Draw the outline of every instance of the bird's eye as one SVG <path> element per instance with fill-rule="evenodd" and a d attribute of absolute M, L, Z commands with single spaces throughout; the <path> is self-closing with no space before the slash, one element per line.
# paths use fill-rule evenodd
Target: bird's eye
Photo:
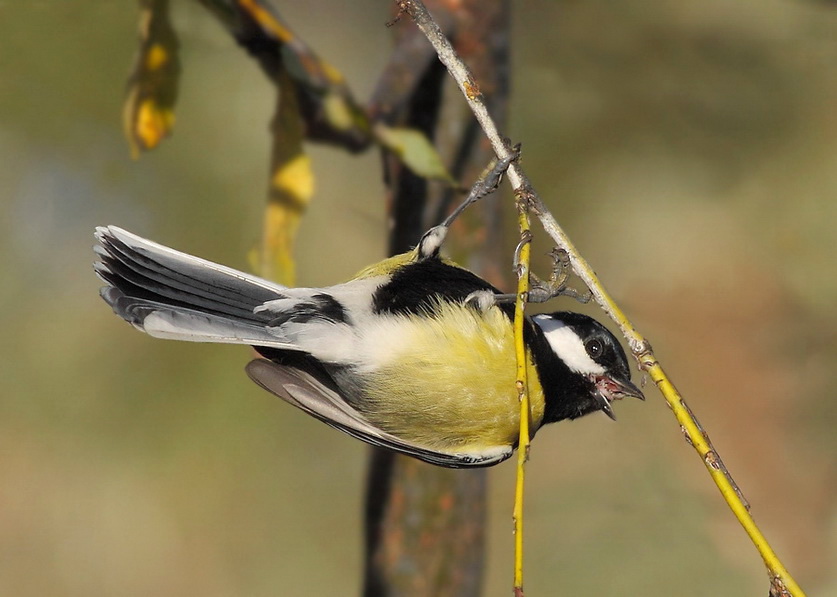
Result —
<path fill-rule="evenodd" d="M 602 354 L 604 350 L 604 346 L 601 340 L 595 338 L 586 342 L 585 348 L 589 356 L 594 359 Z"/>

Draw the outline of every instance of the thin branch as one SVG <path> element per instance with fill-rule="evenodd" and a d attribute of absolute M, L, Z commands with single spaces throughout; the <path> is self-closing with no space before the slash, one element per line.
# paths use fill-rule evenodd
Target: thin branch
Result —
<path fill-rule="evenodd" d="M 520 424 L 518 444 L 517 471 L 513 517 L 515 539 L 514 580 L 513 590 L 515 597 L 523 597 L 523 533 L 525 465 L 528 460 L 530 441 L 530 424 L 531 414 L 527 373 L 527 361 L 524 334 L 524 311 L 529 289 L 531 240 L 530 223 L 526 198 L 518 195 L 517 199 L 518 213 L 518 224 L 521 236 L 517 251 L 518 261 L 516 268 L 518 279 L 513 324 L 517 374 L 516 379 L 517 391 L 520 404 Z"/>
<path fill-rule="evenodd" d="M 606 290 L 595 273 L 545 207 L 518 163 L 513 162 L 508 173 L 508 178 L 517 196 L 527 196 L 530 209 L 539 219 L 544 229 L 560 249 L 566 252 L 575 273 L 588 287 L 597 303 L 619 327 L 626 339 L 641 369 L 647 372 L 671 407 L 690 444 L 695 448 L 728 505 L 751 539 L 767 567 L 773 588 L 792 597 L 805 597 L 804 593 L 778 558 L 750 514 L 749 507 L 705 432 L 655 357 L 650 344 L 636 329 Z M 502 137 L 483 103 L 480 91 L 469 70 L 457 55 L 420 0 L 400 0 L 398 4 L 401 10 L 410 16 L 427 37 L 461 90 L 499 158 L 506 158 L 512 150 L 509 141 Z"/>
<path fill-rule="evenodd" d="M 276 84 L 287 74 L 297 83 L 295 90 L 301 113 L 306 123 L 306 140 L 334 144 L 353 152 L 365 150 L 372 142 L 370 126 L 363 107 L 357 103 L 342 76 L 336 69 L 318 56 L 311 47 L 292 30 L 270 3 L 263 0 L 197 0 L 213 14 L 237 42 L 243 48 L 257 61 L 268 78 Z"/>

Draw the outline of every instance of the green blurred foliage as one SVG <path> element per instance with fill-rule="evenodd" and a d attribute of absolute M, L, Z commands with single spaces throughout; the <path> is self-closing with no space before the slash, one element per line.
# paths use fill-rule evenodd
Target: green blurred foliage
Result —
<path fill-rule="evenodd" d="M 124 85 L 135 47 L 136 8 L 127 2 L 0 2 L 0 259 L 3 265 L 0 360 L 0 595 L 344 595 L 358 591 L 361 559 L 361 506 L 366 448 L 262 393 L 243 376 L 246 349 L 161 342 L 143 336 L 116 319 L 96 296 L 99 285 L 91 270 L 92 227 L 109 222 L 208 258 L 246 269 L 246 253 L 258 240 L 267 177 L 272 89 L 254 65 L 197 4 L 175 3 L 174 20 L 182 41 L 183 72 L 176 133 L 159 149 L 132 163 L 119 124 Z M 556 215 L 654 346 L 750 499 L 757 520 L 808 594 L 837 595 L 835 509 L 837 282 L 837 200 L 837 12 L 831 3 L 746 0 L 738 3 L 662 0 L 646 3 L 532 1 L 514 7 L 512 137 L 524 143 L 524 165 Z M 598 416 L 544 430 L 534 443 L 529 477 L 526 593 L 533 595 L 766 595 L 762 565 L 652 389 L 649 402 L 618 404 L 618 425 Z M 377 157 L 313 149 L 318 191 L 300 234 L 299 279 L 304 286 L 334 283 L 382 256 L 385 230 Z M 317 1 L 278 6 L 300 34 L 347 76 L 358 98 L 367 97 L 389 50 L 388 16 L 380 4 Z M 511 575 L 512 465 L 493 470 L 487 596 L 508 595 Z"/>

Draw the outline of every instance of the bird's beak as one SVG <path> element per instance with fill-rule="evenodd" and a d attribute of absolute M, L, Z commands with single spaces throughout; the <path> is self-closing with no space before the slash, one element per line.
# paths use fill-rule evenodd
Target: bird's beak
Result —
<path fill-rule="evenodd" d="M 601 410 L 609 417 L 613 420 L 617 420 L 611 406 L 611 402 L 627 397 L 633 397 L 646 400 L 641 390 L 629 380 L 620 379 L 601 375 L 595 375 L 592 379 L 596 387 L 595 396 L 601 406 Z"/>

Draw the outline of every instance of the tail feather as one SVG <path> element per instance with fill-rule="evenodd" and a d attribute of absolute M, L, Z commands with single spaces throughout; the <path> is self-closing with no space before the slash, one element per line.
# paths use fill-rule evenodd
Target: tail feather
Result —
<path fill-rule="evenodd" d="M 216 303 L 237 307 L 246 306 L 248 312 L 267 301 L 280 298 L 283 287 L 263 279 L 196 257 L 183 253 L 145 239 L 114 226 L 96 228 L 96 237 L 107 256 L 153 281 L 158 279 L 165 288 L 181 289 L 196 297 L 205 297 Z"/>
<path fill-rule="evenodd" d="M 190 281 L 186 278 L 147 267 L 103 240 L 103 245 L 95 248 L 99 259 L 94 265 L 94 270 L 100 278 L 112 285 L 123 290 L 128 295 L 185 306 L 248 320 L 257 320 L 253 308 L 254 301 L 247 299 L 236 305 L 233 300 L 222 294 L 214 295 L 200 280 Z"/>
<path fill-rule="evenodd" d="M 95 273 L 108 285 L 102 289 L 101 295 L 112 307 L 115 313 L 138 328 L 155 337 L 194 341 L 248 344 L 298 350 L 275 330 L 271 331 L 264 325 L 273 317 L 267 313 L 256 313 L 255 308 L 267 301 L 282 298 L 283 287 L 257 277 L 173 250 L 113 226 L 96 228 L 96 238 L 99 243 L 94 249 L 100 261 L 94 264 Z"/>

